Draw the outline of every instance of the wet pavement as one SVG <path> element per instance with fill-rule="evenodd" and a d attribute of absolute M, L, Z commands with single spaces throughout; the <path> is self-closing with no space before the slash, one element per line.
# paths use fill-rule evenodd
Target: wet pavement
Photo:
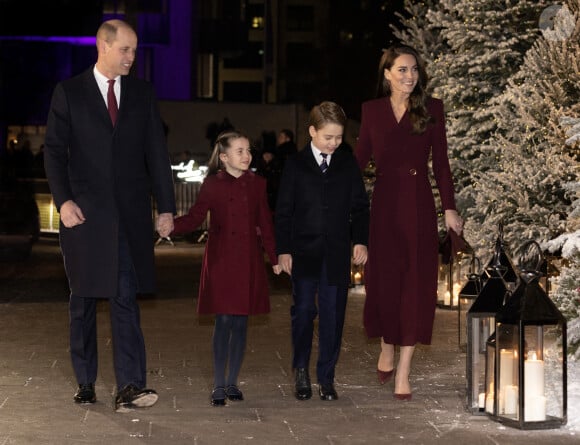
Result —
<path fill-rule="evenodd" d="M 432 346 L 417 346 L 411 378 L 414 399 L 404 402 L 393 399 L 393 382 L 379 386 L 375 371 L 379 348 L 379 341 L 366 339 L 362 326 L 363 294 L 353 293 L 349 298 L 342 350 L 336 373 L 336 388 L 340 399 L 330 402 L 321 400 L 315 395 L 309 401 L 297 401 L 293 395 L 289 311 L 291 295 L 287 276 L 270 276 L 272 311 L 270 315 L 250 318 L 247 350 L 240 377 L 240 387 L 246 399 L 223 407 L 210 407 L 209 396 L 212 387 L 211 342 L 213 319 L 196 316 L 195 310 L 196 294 L 203 246 L 180 241 L 173 246 L 163 243 L 156 247 L 159 293 L 140 299 L 142 324 L 148 352 L 148 386 L 157 390 L 160 397 L 155 407 L 126 413 L 114 413 L 112 405 L 115 383 L 113 374 L 110 329 L 107 303 L 100 304 L 98 313 L 99 375 L 96 384 L 98 403 L 88 406 L 75 405 L 72 400 L 76 387 L 68 351 L 67 285 L 56 238 L 42 238 L 27 261 L 15 263 L 0 263 L 0 445 L 43 444 L 67 445 L 88 444 L 336 444 L 502 444 L 580 444 L 579 434 L 564 428 L 549 430 L 525 431 L 504 426 L 484 416 L 473 416 L 465 410 L 465 354 L 458 349 L 457 314 L 453 311 L 437 309 Z M 315 348 L 311 365 L 311 375 L 315 375 Z"/>

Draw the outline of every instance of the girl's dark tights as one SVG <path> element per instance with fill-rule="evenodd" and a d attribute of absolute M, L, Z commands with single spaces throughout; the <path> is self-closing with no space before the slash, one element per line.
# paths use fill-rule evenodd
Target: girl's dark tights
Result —
<path fill-rule="evenodd" d="M 233 385 L 237 385 L 238 377 L 245 352 L 248 315 L 240 315 L 216 314 L 213 338 L 214 366 L 214 387 Z M 228 365 L 228 370 L 227 381 L 225 373 L 226 365 Z"/>

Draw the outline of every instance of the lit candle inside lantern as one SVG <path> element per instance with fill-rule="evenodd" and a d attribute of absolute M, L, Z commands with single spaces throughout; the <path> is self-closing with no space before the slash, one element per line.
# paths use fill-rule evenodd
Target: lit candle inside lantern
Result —
<path fill-rule="evenodd" d="M 518 387 L 514 385 L 507 385 L 505 388 L 504 398 L 505 396 L 504 410 L 505 414 L 512 414 L 512 415 L 517 413 L 518 403 Z"/>
<path fill-rule="evenodd" d="M 359 272 L 355 272 L 354 275 L 354 283 L 355 285 L 359 285 L 362 284 L 362 274 Z"/>
<path fill-rule="evenodd" d="M 531 396 L 525 398 L 525 406 L 524 408 L 525 412 L 524 421 L 546 421 L 546 397 L 542 396 Z"/>
<path fill-rule="evenodd" d="M 525 389 L 524 391 L 525 421 L 542 421 L 546 419 L 546 399 L 544 396 L 544 362 L 541 360 L 538 361 L 536 351 L 529 352 L 529 358 L 524 363 L 524 381 Z"/>
<path fill-rule="evenodd" d="M 502 349 L 500 352 L 500 369 L 499 392 L 499 410 L 500 414 L 505 413 L 505 391 L 506 387 L 513 384 L 513 380 L 514 364 L 515 359 L 513 350 Z"/>

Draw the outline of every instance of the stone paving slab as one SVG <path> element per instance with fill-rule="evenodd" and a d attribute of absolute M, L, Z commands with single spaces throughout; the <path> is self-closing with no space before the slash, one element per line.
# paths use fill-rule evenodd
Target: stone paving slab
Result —
<path fill-rule="evenodd" d="M 159 278 L 159 294 L 141 298 L 142 323 L 148 351 L 148 385 L 159 392 L 159 402 L 152 408 L 120 414 L 112 410 L 114 385 L 107 303 L 100 304 L 98 313 L 99 375 L 96 384 L 98 402 L 88 407 L 75 405 L 71 400 L 76 387 L 69 360 L 66 282 L 57 243 L 49 238 L 35 245 L 32 258 L 24 263 L 0 265 L 0 445 L 52 444 L 59 445 L 98 444 L 310 444 L 348 445 L 369 444 L 455 444 L 494 445 L 579 444 L 580 438 L 567 429 L 524 431 L 506 427 L 483 416 L 471 416 L 465 409 L 465 355 L 457 346 L 457 313 L 437 309 L 432 346 L 417 346 L 412 377 L 413 399 L 407 403 L 393 400 L 393 382 L 379 386 L 375 372 L 379 343 L 365 338 L 362 326 L 364 295 L 354 294 L 349 298 L 343 346 L 335 379 L 339 400 L 325 403 L 315 396 L 309 401 L 298 401 L 293 396 L 293 378 L 291 370 L 289 309 L 291 298 L 287 277 L 271 276 L 272 312 L 268 316 L 252 317 L 249 326 L 247 351 L 240 377 L 240 386 L 245 396 L 245 401 L 229 403 L 226 407 L 211 407 L 208 400 L 212 385 L 211 340 L 213 325 L 212 317 L 200 318 L 195 314 L 195 298 L 203 247 L 179 242 L 175 246 L 161 245 L 156 248 Z M 311 375 L 315 375 L 313 357 Z"/>

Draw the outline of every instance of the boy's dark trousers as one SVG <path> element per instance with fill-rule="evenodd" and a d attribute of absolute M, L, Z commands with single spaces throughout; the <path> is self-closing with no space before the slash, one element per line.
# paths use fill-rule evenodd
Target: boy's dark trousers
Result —
<path fill-rule="evenodd" d="M 308 368 L 311 354 L 315 317 L 319 315 L 319 352 L 316 371 L 319 384 L 333 384 L 335 369 L 340 350 L 347 301 L 348 287 L 342 287 L 328 285 L 326 277 L 326 263 L 324 261 L 320 279 L 296 279 L 292 278 L 294 303 L 291 309 L 293 352 L 293 368 Z M 318 309 L 315 301 L 318 294 Z"/>

